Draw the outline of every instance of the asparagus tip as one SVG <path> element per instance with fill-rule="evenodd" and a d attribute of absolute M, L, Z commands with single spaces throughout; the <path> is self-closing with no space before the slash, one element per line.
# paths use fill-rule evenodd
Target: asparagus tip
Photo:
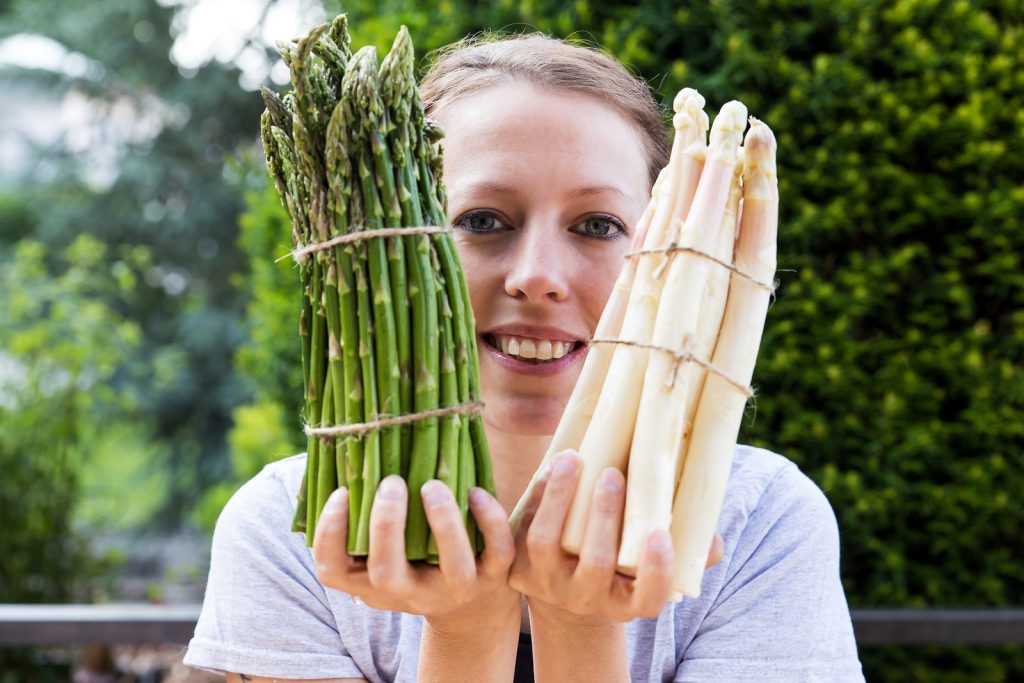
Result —
<path fill-rule="evenodd" d="M 692 88 L 687 87 L 679 91 L 676 96 L 673 103 L 673 111 L 678 112 L 687 111 L 694 107 L 702 110 L 705 105 L 705 101 L 698 91 Z"/>
<path fill-rule="evenodd" d="M 774 181 L 777 172 L 776 165 L 776 157 L 777 143 L 774 135 L 770 127 L 754 117 L 750 117 L 750 128 L 744 139 L 744 146 L 746 152 L 744 161 L 745 165 L 744 176 L 751 177 L 756 173 L 764 174 Z"/>
<path fill-rule="evenodd" d="M 733 150 L 738 149 L 747 124 L 747 109 L 741 102 L 733 100 L 725 104 L 715 118 L 711 131 L 709 147 L 710 150 L 720 150 L 731 157 Z"/>

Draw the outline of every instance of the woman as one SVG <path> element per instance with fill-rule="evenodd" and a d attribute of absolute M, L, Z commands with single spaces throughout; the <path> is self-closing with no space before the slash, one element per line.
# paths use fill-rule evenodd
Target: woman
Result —
<path fill-rule="evenodd" d="M 667 161 L 668 141 L 659 111 L 645 85 L 605 55 L 537 35 L 503 41 L 463 44 L 444 54 L 421 85 L 427 113 L 446 128 L 444 178 L 477 324 L 485 423 L 494 465 L 497 499 L 476 489 L 470 507 L 487 541 L 484 556 L 474 561 L 454 499 L 439 481 L 423 487 L 423 499 L 439 547 L 440 567 L 414 567 L 405 561 L 403 534 L 407 490 L 399 478 L 384 479 L 376 497 L 371 520 L 371 556 L 357 563 L 344 553 L 347 503 L 343 489 L 332 496 L 317 528 L 312 555 L 288 526 L 304 465 L 303 455 L 273 464 L 239 491 L 223 512 L 215 534 L 207 599 L 185 662 L 230 673 L 229 680 L 293 679 L 411 681 L 511 681 L 516 670 L 521 631 L 530 633 L 536 679 L 553 681 L 862 680 L 839 576 L 835 518 L 822 493 L 787 460 L 765 451 L 739 447 L 718 529 L 725 545 L 712 548 L 701 598 L 671 603 L 672 546 L 666 534 L 651 534 L 634 581 L 614 573 L 615 542 L 624 499 L 624 478 L 614 469 L 603 474 L 579 559 L 562 554 L 558 540 L 579 469 L 579 457 L 569 451 L 554 459 L 515 539 L 506 518 L 539 464 L 578 375 L 591 337 L 648 199 L 654 178 Z M 517 665 L 530 664 L 526 648 Z"/>

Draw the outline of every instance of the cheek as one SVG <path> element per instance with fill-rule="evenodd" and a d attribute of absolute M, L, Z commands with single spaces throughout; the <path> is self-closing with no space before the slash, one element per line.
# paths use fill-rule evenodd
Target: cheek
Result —
<path fill-rule="evenodd" d="M 629 249 L 627 243 L 619 249 L 607 252 L 588 260 L 582 276 L 583 281 L 577 285 L 576 292 L 583 307 L 595 326 L 613 290 L 616 281 L 623 267 L 626 262 L 624 256 Z"/>

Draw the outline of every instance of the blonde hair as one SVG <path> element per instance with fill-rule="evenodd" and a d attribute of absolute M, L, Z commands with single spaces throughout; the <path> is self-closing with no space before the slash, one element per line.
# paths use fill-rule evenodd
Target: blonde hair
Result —
<path fill-rule="evenodd" d="M 434 52 L 436 58 L 421 82 L 420 91 L 427 116 L 434 116 L 448 106 L 475 92 L 493 85 L 514 80 L 521 80 L 556 91 L 569 91 L 589 95 L 611 106 L 635 127 L 641 140 L 648 165 L 649 181 L 652 185 L 658 174 L 668 161 L 670 145 L 662 113 L 646 83 L 633 75 L 613 57 L 596 49 L 572 44 L 563 40 L 537 33 L 507 37 L 490 33 L 468 38 Z"/>

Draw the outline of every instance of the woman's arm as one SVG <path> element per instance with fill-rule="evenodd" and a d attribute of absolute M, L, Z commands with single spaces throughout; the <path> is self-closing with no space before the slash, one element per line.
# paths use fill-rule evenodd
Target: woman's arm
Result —
<path fill-rule="evenodd" d="M 482 489 L 472 489 L 469 506 L 485 539 L 485 551 L 478 559 L 473 556 L 460 510 L 449 489 L 439 481 L 430 481 L 421 489 L 425 510 L 438 547 L 439 567 L 412 565 L 406 560 L 404 535 L 407 500 L 406 483 L 397 477 L 388 477 L 379 487 L 371 513 L 370 554 L 365 561 L 350 557 L 346 551 L 348 496 L 343 488 L 331 496 L 318 523 L 313 548 L 318 577 L 323 584 L 359 597 L 368 607 L 423 615 L 424 621 L 419 654 L 417 681 L 511 681 L 514 671 L 520 621 L 520 595 L 507 585 L 508 571 L 515 553 L 506 513 L 498 502 Z"/>

